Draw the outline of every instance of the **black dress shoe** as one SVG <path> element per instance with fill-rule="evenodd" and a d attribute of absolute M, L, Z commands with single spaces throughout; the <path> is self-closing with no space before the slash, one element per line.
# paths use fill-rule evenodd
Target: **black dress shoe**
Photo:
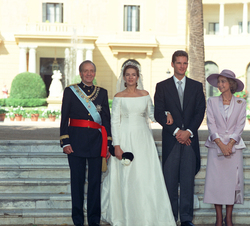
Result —
<path fill-rule="evenodd" d="M 184 221 L 186 222 L 181 222 L 181 226 L 194 226 L 194 224 L 190 221 Z"/>

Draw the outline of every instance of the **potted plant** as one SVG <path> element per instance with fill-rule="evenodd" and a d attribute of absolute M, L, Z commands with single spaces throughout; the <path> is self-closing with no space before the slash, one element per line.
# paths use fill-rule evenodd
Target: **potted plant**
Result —
<path fill-rule="evenodd" d="M 238 97 L 242 98 L 246 100 L 248 96 L 248 92 L 243 90 L 244 91 L 234 93 L 235 96 Z"/>
<path fill-rule="evenodd" d="M 55 121 L 56 117 L 56 110 L 52 110 L 48 109 L 47 112 L 48 117 L 50 121 Z"/>
<path fill-rule="evenodd" d="M 25 112 L 25 111 L 22 107 L 18 106 L 18 107 L 13 109 L 13 113 L 14 111 L 16 121 L 21 121 L 22 119 L 22 117 Z"/>
<path fill-rule="evenodd" d="M 6 114 L 6 113 L 9 111 L 5 109 L 0 107 L 0 121 L 4 121 Z"/>
<path fill-rule="evenodd" d="M 7 113 L 8 119 L 9 117 L 11 121 L 14 121 L 15 119 L 15 113 L 12 111 L 11 111 Z"/>
<path fill-rule="evenodd" d="M 48 118 L 47 110 L 42 109 L 42 110 L 39 114 L 40 119 L 41 117 L 41 121 L 45 121 L 46 119 L 47 118 Z"/>
<path fill-rule="evenodd" d="M 27 119 L 28 113 L 24 112 L 22 116 L 22 121 L 25 121 L 26 117 Z"/>
<path fill-rule="evenodd" d="M 30 113 L 31 115 L 31 121 L 38 121 L 39 116 L 39 112 L 38 108 L 34 108 L 36 109 L 31 109 Z"/>

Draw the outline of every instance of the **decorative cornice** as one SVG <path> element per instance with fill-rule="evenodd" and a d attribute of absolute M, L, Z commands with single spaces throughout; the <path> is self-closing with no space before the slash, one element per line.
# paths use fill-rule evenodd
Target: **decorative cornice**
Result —
<path fill-rule="evenodd" d="M 108 45 L 112 51 L 114 55 L 117 55 L 119 53 L 132 53 L 130 52 L 137 53 L 144 53 L 147 55 L 151 56 L 153 53 L 154 48 L 158 46 L 158 45 L 156 42 L 152 43 L 139 43 L 137 39 L 136 42 L 132 42 L 129 40 L 130 42 L 116 42 L 108 43 Z"/>

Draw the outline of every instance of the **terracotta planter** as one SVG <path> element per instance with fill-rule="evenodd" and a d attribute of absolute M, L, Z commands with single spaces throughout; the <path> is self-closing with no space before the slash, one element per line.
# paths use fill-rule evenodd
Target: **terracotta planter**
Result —
<path fill-rule="evenodd" d="M 25 118 L 23 116 L 22 121 L 25 121 Z"/>
<path fill-rule="evenodd" d="M 15 119 L 15 117 L 10 117 L 10 121 L 14 121 Z"/>
<path fill-rule="evenodd" d="M 22 115 L 16 114 L 15 113 L 15 117 L 16 121 L 21 121 L 22 119 Z"/>
<path fill-rule="evenodd" d="M 50 121 L 55 121 L 56 120 L 56 116 L 54 115 L 50 115 L 48 116 Z"/>
<path fill-rule="evenodd" d="M 38 121 L 39 114 L 31 114 L 31 121 Z"/>
<path fill-rule="evenodd" d="M 4 121 L 5 117 L 6 114 L 4 113 L 2 114 L 0 114 L 0 121 Z"/>
<path fill-rule="evenodd" d="M 47 119 L 45 118 L 41 118 L 41 121 L 45 121 Z"/>
<path fill-rule="evenodd" d="M 248 119 L 248 123 L 250 124 L 250 119 Z"/>

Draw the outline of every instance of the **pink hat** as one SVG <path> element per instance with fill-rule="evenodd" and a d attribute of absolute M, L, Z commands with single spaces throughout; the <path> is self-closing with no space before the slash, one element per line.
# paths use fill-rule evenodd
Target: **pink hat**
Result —
<path fill-rule="evenodd" d="M 244 84 L 240 80 L 236 78 L 235 73 L 230 70 L 225 69 L 219 74 L 212 74 L 207 77 L 207 82 L 208 80 L 209 84 L 215 87 L 219 87 L 217 85 L 217 80 L 219 76 L 223 76 L 227 78 L 233 79 L 238 85 L 236 92 L 240 92 L 241 91 L 244 89 Z"/>

